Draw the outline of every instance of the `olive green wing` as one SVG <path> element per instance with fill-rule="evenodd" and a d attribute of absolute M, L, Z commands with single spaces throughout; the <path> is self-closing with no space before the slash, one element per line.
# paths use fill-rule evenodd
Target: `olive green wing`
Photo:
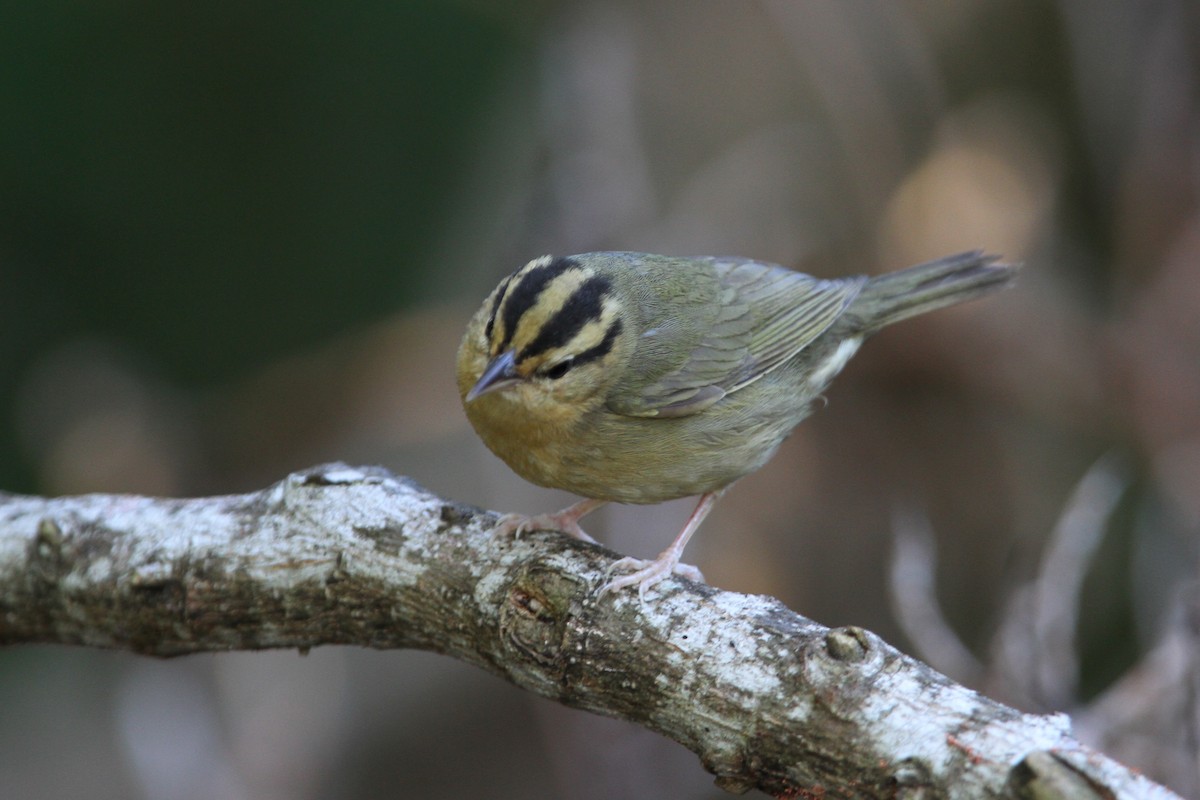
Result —
<path fill-rule="evenodd" d="M 867 280 L 861 277 L 825 281 L 768 263 L 744 259 L 687 259 L 696 286 L 703 286 L 704 306 L 692 309 L 689 316 L 700 323 L 692 326 L 671 318 L 671 312 L 659 309 L 660 324 L 646 325 L 627 378 L 609 398 L 608 407 L 619 414 L 648 417 L 677 417 L 698 413 L 727 395 L 747 385 L 780 366 L 819 336 L 839 317 Z"/>

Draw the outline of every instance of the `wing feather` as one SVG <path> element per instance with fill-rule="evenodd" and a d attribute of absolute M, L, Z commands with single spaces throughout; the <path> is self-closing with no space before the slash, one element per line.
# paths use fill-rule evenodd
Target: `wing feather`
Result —
<path fill-rule="evenodd" d="M 686 268 L 707 270 L 717 281 L 705 327 L 689 338 L 677 338 L 677 357 L 663 370 L 660 353 L 656 356 L 655 375 L 639 385 L 626 383 L 618 398 L 609 400 L 611 410 L 634 416 L 673 417 L 698 413 L 730 393 L 747 386 L 788 361 L 833 324 L 864 285 L 866 277 L 823 280 L 764 262 L 732 259 L 688 259 Z"/>

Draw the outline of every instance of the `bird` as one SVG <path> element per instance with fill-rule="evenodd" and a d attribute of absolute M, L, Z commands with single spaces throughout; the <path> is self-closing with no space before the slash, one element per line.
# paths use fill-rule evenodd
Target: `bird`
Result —
<path fill-rule="evenodd" d="M 502 516 L 494 530 L 510 535 L 549 529 L 594 543 L 578 521 L 605 503 L 651 504 L 697 495 L 698 503 L 674 541 L 653 560 L 622 558 L 611 565 L 599 595 L 633 586 L 644 603 L 646 591 L 673 573 L 701 581 L 699 569 L 680 562 L 685 546 L 724 491 L 740 478 L 763 467 L 795 426 L 811 413 L 826 388 L 870 335 L 899 320 L 985 295 L 1012 283 L 1019 267 L 974 250 L 873 277 L 818 278 L 772 263 L 736 257 L 683 257 L 631 252 L 599 252 L 533 259 L 500 281 L 469 322 L 457 354 L 456 379 L 466 416 L 486 446 L 520 476 L 537 485 L 564 490 L 584 499 L 556 513 Z"/>

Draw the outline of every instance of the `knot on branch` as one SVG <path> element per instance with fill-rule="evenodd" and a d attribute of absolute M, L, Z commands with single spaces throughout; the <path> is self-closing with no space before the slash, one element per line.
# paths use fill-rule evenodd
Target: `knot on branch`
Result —
<path fill-rule="evenodd" d="M 855 663 L 864 661 L 870 653 L 871 647 L 870 640 L 865 630 L 853 626 L 830 629 L 825 638 L 825 644 L 828 655 L 835 660 L 850 663 Z"/>
<path fill-rule="evenodd" d="M 501 641 L 508 652 L 529 663 L 549 683 L 560 684 L 569 664 L 563 653 L 564 638 L 572 613 L 585 586 L 583 582 L 564 573 L 561 569 L 536 561 L 524 564 L 509 587 L 499 615 L 499 630 Z"/>

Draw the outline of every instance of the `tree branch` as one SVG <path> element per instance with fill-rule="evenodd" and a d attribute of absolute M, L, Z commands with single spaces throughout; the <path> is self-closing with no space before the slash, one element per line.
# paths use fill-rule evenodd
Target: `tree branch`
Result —
<path fill-rule="evenodd" d="M 1175 795 L 1072 739 L 1066 717 L 1023 714 L 967 690 L 859 628 L 828 629 L 797 615 L 774 599 L 736 594 L 676 578 L 663 582 L 644 606 L 633 591 L 595 598 L 615 555 L 601 547 L 542 532 L 511 540 L 489 535 L 496 515 L 437 497 L 384 470 L 334 464 L 298 472 L 262 492 L 191 500 L 99 495 L 50 499 L 0 494 L 0 644 L 50 642 L 125 649 L 159 657 L 196 652 L 348 644 L 378 648 L 423 648 L 463 659 L 560 703 L 642 724 L 695 751 L 722 787 L 737 793 L 754 787 L 783 798 L 833 793 L 853 797 L 1018 797 L 1171 798 Z"/>

